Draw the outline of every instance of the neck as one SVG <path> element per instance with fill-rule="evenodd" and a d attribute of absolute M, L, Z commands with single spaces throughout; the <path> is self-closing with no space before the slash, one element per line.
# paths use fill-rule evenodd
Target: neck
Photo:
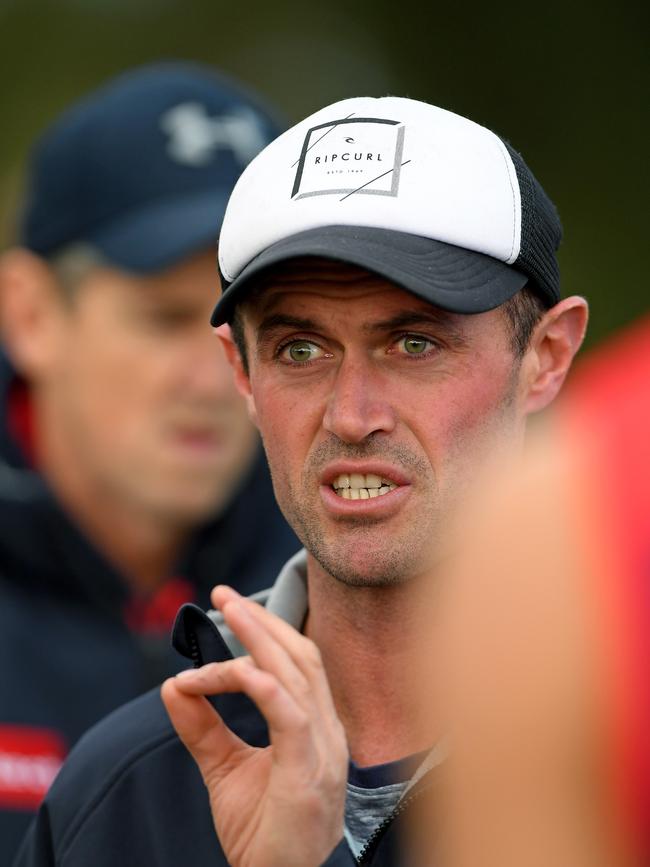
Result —
<path fill-rule="evenodd" d="M 344 584 L 329 576 L 310 555 L 308 564 L 309 613 L 305 632 L 320 649 L 338 714 L 345 728 L 352 759 L 360 765 L 374 765 L 396 760 L 432 747 L 430 739 L 421 731 L 417 721 L 422 702 L 422 685 L 416 676 L 413 652 L 425 625 L 422 613 L 427 607 L 418 603 L 421 581 L 417 579 L 390 587 L 355 587 Z"/>
<path fill-rule="evenodd" d="M 43 406 L 35 399 L 35 448 L 38 467 L 52 489 L 59 502 L 84 535 L 125 580 L 135 593 L 145 593 L 153 591 L 168 579 L 189 531 L 135 503 L 127 503 L 106 485 L 95 484 L 70 452 L 65 436 L 57 435 L 57 428 L 41 415 Z"/>

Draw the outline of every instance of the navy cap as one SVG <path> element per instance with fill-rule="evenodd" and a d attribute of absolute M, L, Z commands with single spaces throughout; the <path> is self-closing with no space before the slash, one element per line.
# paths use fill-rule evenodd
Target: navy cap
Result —
<path fill-rule="evenodd" d="M 240 174 L 253 157 L 282 131 L 282 126 L 271 110 L 243 87 L 208 67 L 183 62 L 171 62 L 147 66 L 121 75 L 65 112 L 36 143 L 30 165 L 26 206 L 20 231 L 21 244 L 46 257 L 73 243 L 84 242 L 98 248 L 111 263 L 135 272 L 152 272 L 165 267 L 198 250 L 216 244 L 229 195 Z"/>

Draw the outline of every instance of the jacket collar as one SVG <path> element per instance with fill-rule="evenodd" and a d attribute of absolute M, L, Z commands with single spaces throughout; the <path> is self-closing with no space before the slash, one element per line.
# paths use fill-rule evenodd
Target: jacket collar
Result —
<path fill-rule="evenodd" d="M 172 643 L 176 650 L 196 666 L 246 655 L 247 651 L 225 623 L 221 612 L 214 610 L 204 611 L 192 603 L 181 606 L 172 631 Z M 254 594 L 250 598 L 262 605 L 298 630 L 302 629 L 308 610 L 306 552 L 302 549 L 285 564 L 272 587 Z"/>

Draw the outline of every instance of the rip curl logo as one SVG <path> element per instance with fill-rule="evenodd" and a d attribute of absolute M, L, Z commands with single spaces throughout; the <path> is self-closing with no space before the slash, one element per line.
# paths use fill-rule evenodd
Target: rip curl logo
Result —
<path fill-rule="evenodd" d="M 310 128 L 305 137 L 297 167 L 291 198 L 296 200 L 321 195 L 342 195 L 341 202 L 353 195 L 376 195 L 397 197 L 399 190 L 401 170 L 410 160 L 402 161 L 405 135 L 405 126 L 399 121 L 375 118 L 357 118 L 350 116 Z"/>
<path fill-rule="evenodd" d="M 160 119 L 160 127 L 168 136 L 167 153 L 174 161 L 188 166 L 199 167 L 209 164 L 220 149 L 229 149 L 243 168 L 256 156 L 266 143 L 264 135 L 257 117 L 253 111 L 245 107 L 233 109 L 229 115 L 209 116 L 204 105 L 194 102 L 185 102 L 177 105 L 165 112 Z"/>

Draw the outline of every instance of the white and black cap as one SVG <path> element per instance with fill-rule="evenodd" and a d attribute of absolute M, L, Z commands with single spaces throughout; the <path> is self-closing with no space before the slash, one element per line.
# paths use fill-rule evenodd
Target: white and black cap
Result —
<path fill-rule="evenodd" d="M 214 326 L 230 320 L 236 306 L 270 267 L 297 257 L 326 258 L 362 267 L 442 308 L 459 313 L 478 313 L 497 307 L 527 284 L 550 307 L 559 300 L 559 272 L 555 254 L 561 239 L 561 225 L 553 205 L 518 153 L 491 131 L 463 117 L 437 107 L 406 98 L 354 98 L 336 103 L 304 119 L 267 146 L 244 171 L 229 200 L 220 236 L 219 261 L 224 291 L 211 319 Z"/>

